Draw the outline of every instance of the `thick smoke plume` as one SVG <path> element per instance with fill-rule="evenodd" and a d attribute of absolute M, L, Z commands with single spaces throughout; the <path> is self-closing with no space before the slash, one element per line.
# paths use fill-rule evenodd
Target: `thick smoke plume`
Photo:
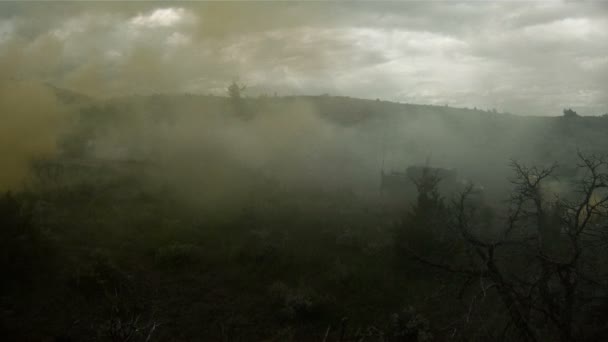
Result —
<path fill-rule="evenodd" d="M 52 157 L 57 151 L 57 143 L 60 132 L 66 123 L 68 112 L 60 103 L 49 87 L 38 83 L 30 82 L 0 82 L 0 157 L 0 191 L 13 190 L 19 188 L 28 175 L 31 163 L 36 160 Z"/>

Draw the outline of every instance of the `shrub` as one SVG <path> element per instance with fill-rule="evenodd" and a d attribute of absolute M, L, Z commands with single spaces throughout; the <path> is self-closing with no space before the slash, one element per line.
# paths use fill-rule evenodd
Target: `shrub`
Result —
<path fill-rule="evenodd" d="M 156 263 L 162 266 L 175 267 L 181 267 L 197 263 L 201 258 L 201 252 L 200 247 L 192 244 L 177 243 L 159 248 L 156 252 L 155 257 Z"/>
<path fill-rule="evenodd" d="M 411 306 L 398 313 L 393 314 L 391 318 L 391 326 L 389 332 L 389 336 L 392 336 L 396 341 L 418 342 L 429 341 L 433 340 L 433 336 L 430 332 L 430 325 L 428 319 L 416 312 L 416 310 Z"/>
<path fill-rule="evenodd" d="M 8 287 L 15 285 L 21 287 L 27 283 L 33 282 L 33 278 L 40 270 L 49 255 L 48 241 L 44 239 L 40 231 L 35 223 L 32 207 L 25 201 L 9 192 L 0 196 L 0 266 L 4 272 L 11 277 L 1 285 Z"/>
<path fill-rule="evenodd" d="M 309 319 L 318 318 L 322 311 L 323 305 L 329 300 L 312 289 L 308 287 L 304 287 L 292 288 L 282 282 L 274 282 L 269 289 L 270 295 L 275 304 L 279 306 L 279 314 L 281 318 L 292 320 L 295 319 Z"/>
<path fill-rule="evenodd" d="M 132 304 L 134 293 L 127 296 L 116 294 L 108 297 L 110 305 L 106 318 L 96 327 L 98 338 L 99 340 L 117 342 L 125 342 L 129 341 L 134 342 L 147 342 L 152 340 L 160 324 L 154 320 L 154 315 L 146 312 L 150 311 Z"/>
<path fill-rule="evenodd" d="M 579 117 L 578 113 L 575 111 L 569 108 L 568 109 L 564 109 L 563 112 L 564 117 L 572 118 L 575 117 Z"/>
<path fill-rule="evenodd" d="M 106 252 L 100 249 L 96 249 L 91 251 L 81 259 L 77 265 L 75 271 L 70 275 L 72 285 L 85 294 L 94 295 L 103 292 L 114 291 L 129 284 L 128 276 L 111 260 Z"/>

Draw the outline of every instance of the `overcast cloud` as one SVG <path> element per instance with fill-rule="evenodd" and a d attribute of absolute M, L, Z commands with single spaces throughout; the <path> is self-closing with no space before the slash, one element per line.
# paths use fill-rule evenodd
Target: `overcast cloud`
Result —
<path fill-rule="evenodd" d="M 39 80 L 98 96 L 112 96 L 132 93 L 181 92 L 224 94 L 225 85 L 235 78 L 248 85 L 250 94 L 329 94 L 417 103 L 498 109 L 524 115 L 559 115 L 563 107 L 573 107 L 585 116 L 608 113 L 608 2 L 407 2 L 323 3 L 265 2 L 261 3 L 93 2 L 8 2 L 0 3 L 0 77 Z"/>

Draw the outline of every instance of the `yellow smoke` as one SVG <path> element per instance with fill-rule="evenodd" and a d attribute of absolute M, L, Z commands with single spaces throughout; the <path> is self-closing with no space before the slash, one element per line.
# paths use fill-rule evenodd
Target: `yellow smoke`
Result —
<path fill-rule="evenodd" d="M 0 83 L 0 191 L 14 190 L 20 187 L 28 176 L 31 162 L 35 160 L 52 157 L 56 153 L 58 136 L 67 116 L 67 112 L 58 101 L 50 88 L 40 83 L 30 82 L 5 81 Z"/>

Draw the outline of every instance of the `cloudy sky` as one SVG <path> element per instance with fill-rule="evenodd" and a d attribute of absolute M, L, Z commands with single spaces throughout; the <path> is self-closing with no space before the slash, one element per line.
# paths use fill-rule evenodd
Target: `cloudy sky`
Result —
<path fill-rule="evenodd" d="M 249 94 L 331 94 L 414 103 L 497 109 L 524 115 L 559 115 L 563 107 L 573 107 L 585 116 L 608 113 L 608 2 L 545 1 L 541 2 L 470 1 L 466 2 L 185 2 L 4 2 L 0 3 L 0 78 L 43 81 L 97 96 L 113 96 L 133 93 L 182 92 L 223 94 L 227 83 L 236 78 L 249 86 Z"/>

